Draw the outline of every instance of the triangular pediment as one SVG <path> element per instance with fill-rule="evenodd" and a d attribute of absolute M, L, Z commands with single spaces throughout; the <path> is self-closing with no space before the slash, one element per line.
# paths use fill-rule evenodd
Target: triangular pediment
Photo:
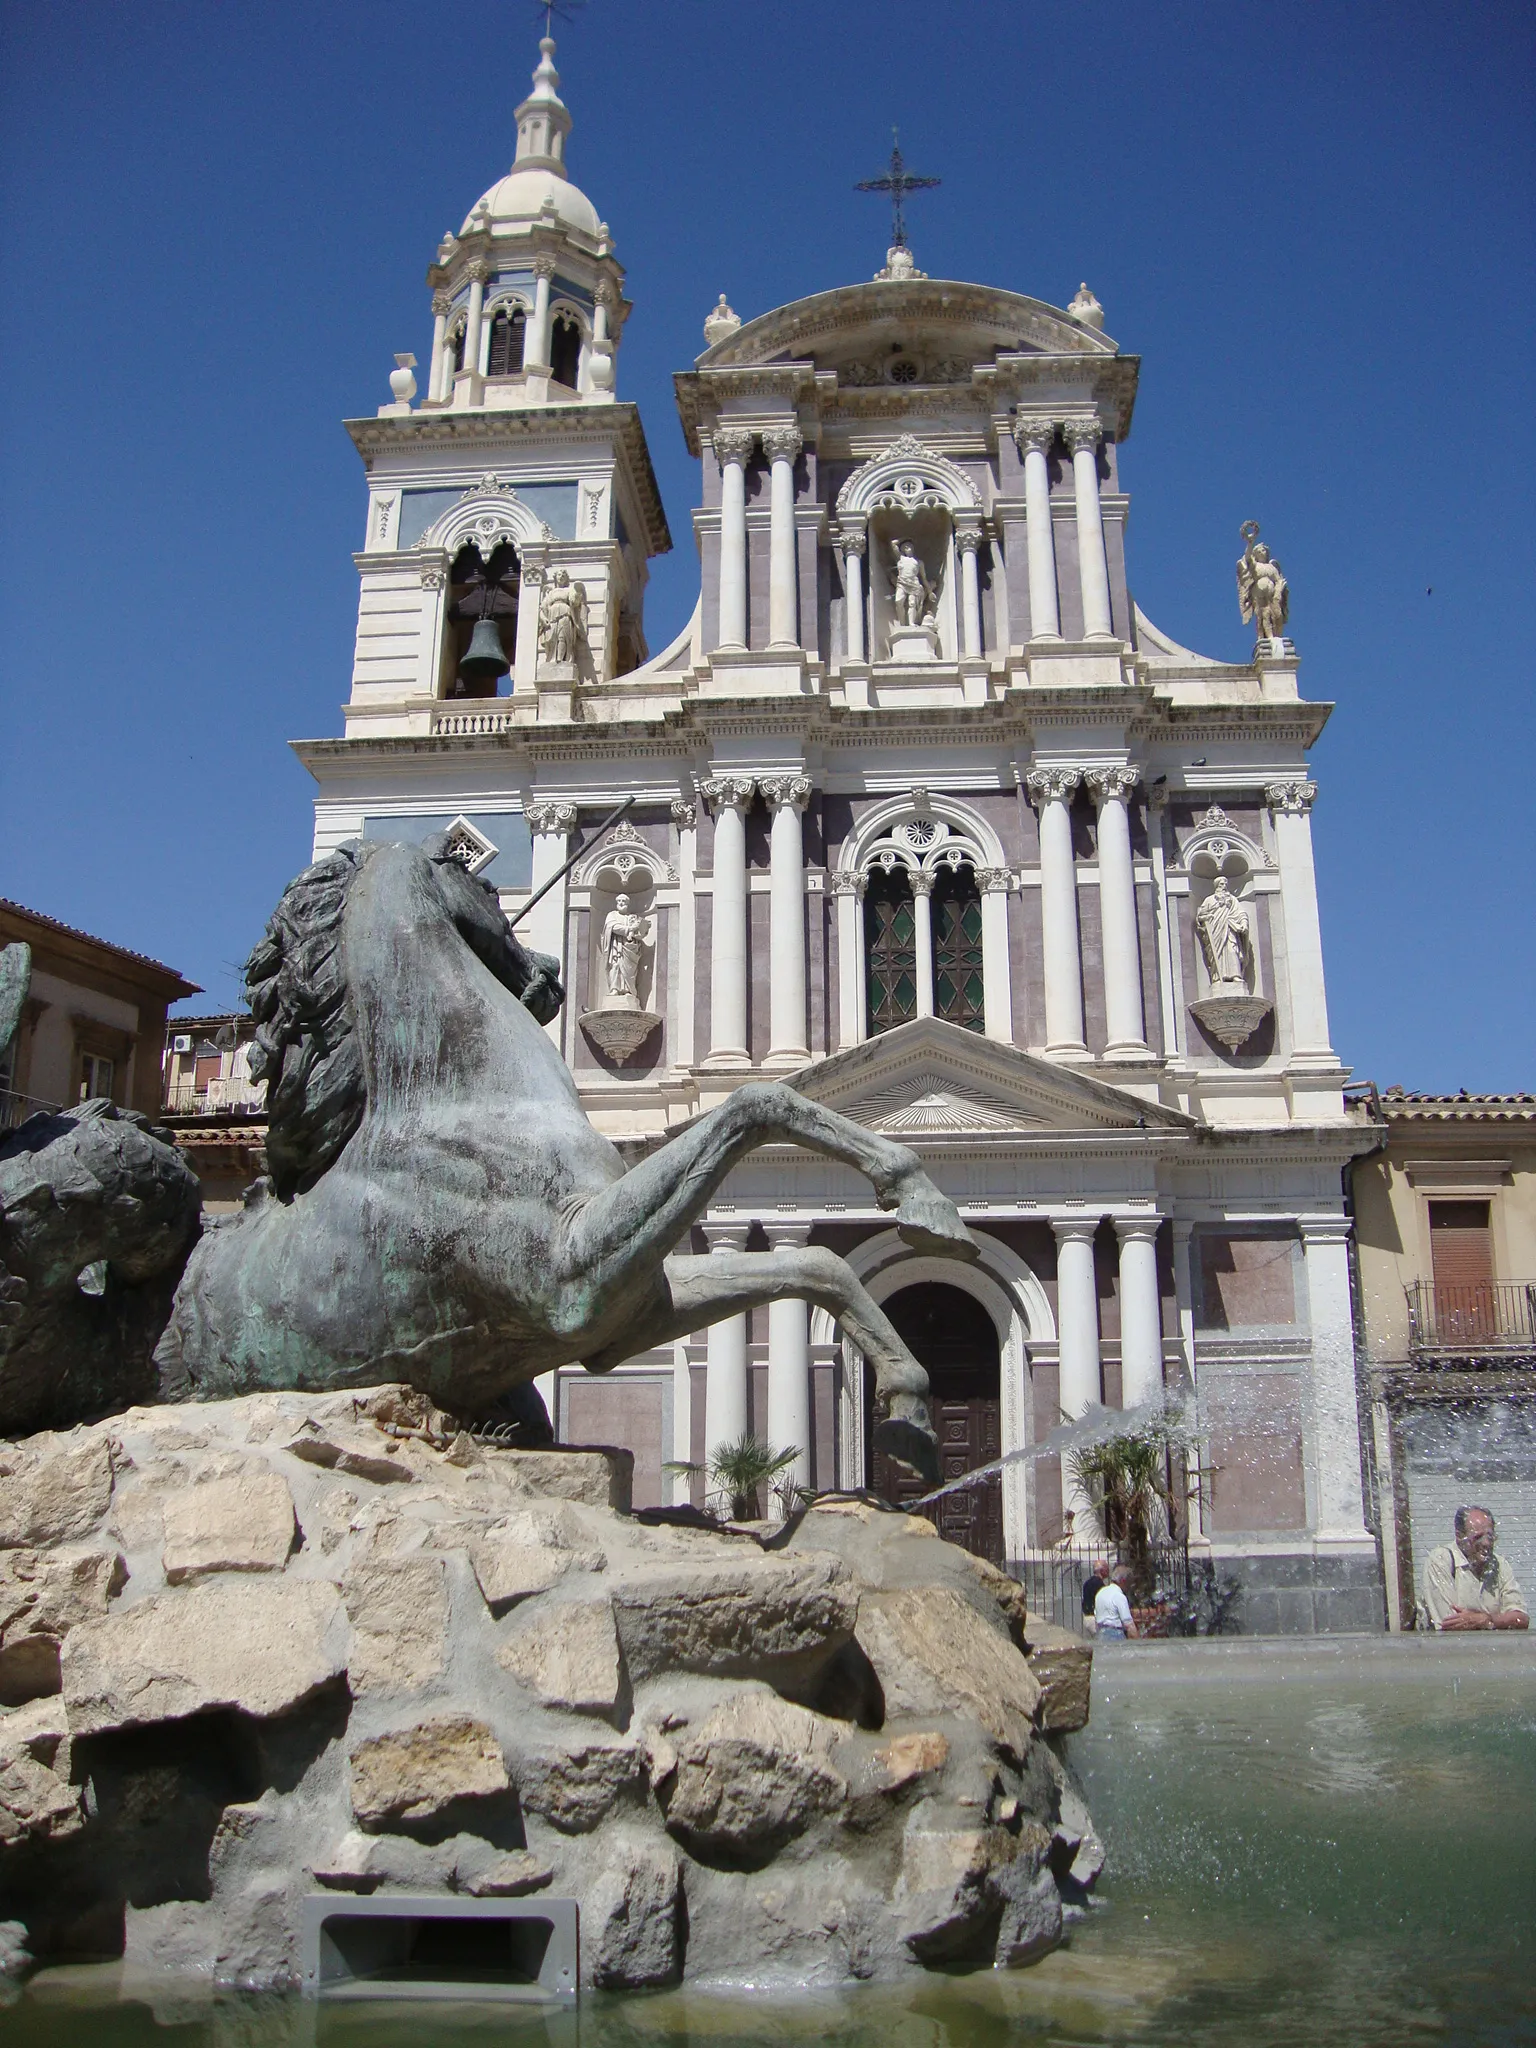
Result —
<path fill-rule="evenodd" d="M 907 1140 L 1143 1129 L 1190 1130 L 1195 1121 L 1182 1113 L 1146 1101 L 1058 1063 L 985 1038 L 941 1019 L 919 1019 L 817 1062 L 786 1078 L 800 1093 L 882 1134 Z"/>

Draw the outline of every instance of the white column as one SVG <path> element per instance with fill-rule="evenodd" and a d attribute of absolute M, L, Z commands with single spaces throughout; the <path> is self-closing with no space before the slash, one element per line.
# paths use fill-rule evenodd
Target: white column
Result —
<path fill-rule="evenodd" d="M 1131 792 L 1141 778 L 1135 767 L 1116 767 L 1091 771 L 1085 779 L 1098 804 L 1098 860 L 1108 1056 L 1150 1057 L 1145 1032 L 1132 851 L 1128 811 Z"/>
<path fill-rule="evenodd" d="M 438 402 L 446 395 L 444 387 L 448 355 L 446 340 L 447 322 L 452 303 L 451 294 L 440 290 L 433 293 L 432 304 L 434 323 L 431 361 L 428 382 L 428 398 Z M 447 378 L 451 383 L 451 371 Z"/>
<path fill-rule="evenodd" d="M 1174 1279 L 1183 1357 L 1184 1395 L 1193 1398 L 1198 1413 L 1199 1396 L 1192 1271 L 1192 1221 L 1175 1218 L 1171 1224 Z M 1193 1489 L 1188 1505 L 1188 1525 L 1191 1538 L 1204 1538 L 1204 1494 L 1207 1475 L 1200 1465 L 1201 1453 L 1197 1445 L 1192 1454 L 1191 1482 Z"/>
<path fill-rule="evenodd" d="M 982 655 L 982 640 L 978 557 L 982 539 L 979 529 L 961 528 L 955 534 L 956 546 L 960 553 L 962 598 L 962 638 L 963 654 L 968 658 Z"/>
<path fill-rule="evenodd" d="M 1026 535 L 1032 640 L 1060 640 L 1060 628 L 1048 462 L 1048 454 L 1055 437 L 1055 423 L 1050 420 L 1019 418 L 1015 426 L 1015 439 L 1025 466 Z"/>
<path fill-rule="evenodd" d="M 1121 1332 L 1122 1408 L 1134 1408 L 1160 1398 L 1163 1386 L 1161 1302 L 1157 1270 L 1157 1235 L 1160 1217 L 1114 1219 L 1119 1245 L 1119 1287 Z"/>
<path fill-rule="evenodd" d="M 1009 958 L 1008 899 L 1013 882 L 1012 870 L 1005 868 L 978 868 L 976 878 L 981 895 L 984 1008 L 984 1034 L 989 1038 L 1005 1044 L 1014 1042 Z"/>
<path fill-rule="evenodd" d="M 710 1460 L 721 1445 L 739 1440 L 748 1430 L 748 1351 L 746 1314 L 735 1314 L 707 1328 L 705 1411 L 705 1457 Z M 704 1225 L 710 1254 L 726 1254 L 745 1250 L 748 1231 L 747 1224 L 718 1225 L 711 1223 Z"/>
<path fill-rule="evenodd" d="M 764 450 L 771 463 L 770 518 L 769 641 L 773 647 L 798 647 L 800 638 L 797 605 L 794 463 L 803 442 L 797 428 L 790 426 L 770 428 L 762 437 Z"/>
<path fill-rule="evenodd" d="M 1264 794 L 1273 814 L 1289 975 L 1294 1055 L 1333 1056 L 1330 1039 L 1309 812 L 1318 792 L 1315 784 L 1302 777 L 1269 784 Z"/>
<path fill-rule="evenodd" d="M 1348 1262 L 1349 1219 L 1341 1214 L 1299 1218 L 1304 1249 L 1311 1339 L 1311 1418 L 1316 1464 L 1316 1535 L 1319 1540 L 1365 1539 L 1353 1325 Z"/>
<path fill-rule="evenodd" d="M 754 446 L 755 435 L 743 428 L 720 427 L 714 434 L 714 450 L 722 466 L 721 487 L 718 645 L 733 649 L 747 646 L 747 545 L 745 511 L 745 466 Z"/>
<path fill-rule="evenodd" d="M 747 1043 L 747 872 L 744 815 L 756 787 L 750 778 L 718 777 L 701 783 L 701 793 L 715 810 L 711 952 L 711 1062 L 732 1065 L 751 1064 Z"/>
<path fill-rule="evenodd" d="M 568 802 L 540 801 L 528 802 L 524 812 L 533 835 L 530 892 L 538 891 L 568 858 L 568 841 L 577 824 L 577 806 Z M 568 883 L 553 888 L 533 910 L 520 928 L 520 938 L 532 949 L 552 955 L 561 963 L 561 981 L 568 981 L 566 934 L 568 922 Z M 569 995 L 561 1012 L 544 1028 L 557 1045 L 562 1043 L 564 1021 L 585 1003 Z"/>
<path fill-rule="evenodd" d="M 790 775 L 766 778 L 759 785 L 772 814 L 770 845 L 770 1045 L 769 1062 L 796 1067 L 808 1061 L 805 961 L 806 945 L 804 864 L 801 816 L 811 795 L 811 782 L 804 776 Z"/>
<path fill-rule="evenodd" d="M 489 273 L 489 266 L 484 260 L 478 259 L 469 264 L 468 273 L 470 281 L 463 366 L 466 371 L 479 373 L 480 359 L 484 289 Z"/>
<path fill-rule="evenodd" d="M 931 896 L 935 879 L 933 873 L 923 870 L 909 870 L 908 878 L 913 896 L 916 998 L 918 1017 L 931 1017 L 934 1013 L 934 969 L 931 912 Z"/>
<path fill-rule="evenodd" d="M 697 896 L 696 891 L 697 805 L 683 798 L 672 801 L 669 811 L 678 833 L 678 939 L 676 969 L 676 1005 L 674 1023 L 675 1064 L 686 1069 L 695 1063 L 695 1019 L 697 976 Z"/>
<path fill-rule="evenodd" d="M 1026 787 L 1039 812 L 1041 852 L 1042 909 L 1047 1053 L 1081 1053 L 1085 1051 L 1076 875 L 1070 815 L 1071 800 L 1081 778 L 1077 770 L 1036 768 L 1027 775 Z"/>
<path fill-rule="evenodd" d="M 532 263 L 536 281 L 534 310 L 525 343 L 525 368 L 548 372 L 550 365 L 550 311 L 551 283 L 555 268 L 555 259 L 549 255 L 538 255 Z"/>
<path fill-rule="evenodd" d="M 851 661 L 863 662 L 865 658 L 865 619 L 862 580 L 862 563 L 866 542 L 864 532 L 843 534 L 840 544 L 843 556 L 845 601 L 845 627 L 848 657 Z"/>
<path fill-rule="evenodd" d="M 837 1047 L 840 1051 L 862 1042 L 867 1035 L 866 1012 L 866 981 L 862 930 L 863 902 L 868 882 L 868 874 L 852 870 L 836 870 L 830 879 L 836 902 L 838 958 L 838 986 Z"/>
<path fill-rule="evenodd" d="M 594 306 L 591 341 L 594 346 L 607 340 L 609 329 L 609 310 L 614 298 L 614 290 L 610 284 L 600 283 L 594 291 Z"/>
<path fill-rule="evenodd" d="M 1094 1249 L 1098 1219 L 1052 1220 L 1057 1244 L 1057 1307 L 1059 1378 L 1058 1405 L 1064 1415 L 1074 1419 L 1102 1398 L 1098 1304 Z M 1061 1460 L 1063 1506 L 1072 1509 L 1081 1541 L 1089 1535 L 1088 1498 L 1075 1484 L 1067 1458 Z"/>
<path fill-rule="evenodd" d="M 1103 430 L 1095 417 L 1067 421 L 1062 431 L 1073 458 L 1076 505 L 1079 570 L 1085 639 L 1113 638 L 1107 563 L 1104 542 L 1097 467 L 1097 449 Z"/>
<path fill-rule="evenodd" d="M 812 1420 L 808 1304 L 799 1297 L 776 1300 L 769 1306 L 767 1421 L 766 1435 L 774 1452 L 796 1447 L 800 1454 L 782 1477 L 791 1483 L 809 1486 L 812 1482 Z M 808 1241 L 810 1225 L 766 1220 L 764 1227 L 772 1250 L 800 1248 Z"/>

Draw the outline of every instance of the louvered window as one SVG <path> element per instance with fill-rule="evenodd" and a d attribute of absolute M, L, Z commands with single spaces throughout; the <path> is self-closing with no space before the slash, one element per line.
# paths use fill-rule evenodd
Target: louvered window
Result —
<path fill-rule="evenodd" d="M 581 335 L 579 325 L 563 314 L 555 319 L 551 335 L 550 356 L 552 381 L 575 390 L 578 382 Z"/>
<path fill-rule="evenodd" d="M 452 336 L 453 357 L 455 372 L 461 372 L 464 368 L 465 345 L 466 333 L 465 328 L 461 325 Z"/>
<path fill-rule="evenodd" d="M 981 900 L 970 868 L 952 870 L 941 866 L 932 897 L 932 921 L 934 952 L 934 1006 L 936 1015 L 978 1032 L 983 1030 L 984 992 Z"/>
<path fill-rule="evenodd" d="M 879 870 L 871 873 L 864 906 L 867 979 L 868 1030 L 872 1036 L 917 1016 L 917 998 L 914 906 L 904 867 L 887 874 Z"/>
<path fill-rule="evenodd" d="M 518 374 L 523 369 L 526 316 L 522 308 L 501 308 L 496 312 L 491 326 L 488 374 L 493 377 Z"/>

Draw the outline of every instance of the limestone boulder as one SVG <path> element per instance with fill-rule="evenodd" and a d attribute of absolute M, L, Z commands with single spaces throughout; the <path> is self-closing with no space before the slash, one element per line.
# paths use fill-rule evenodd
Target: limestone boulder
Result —
<path fill-rule="evenodd" d="M 747 1556 L 667 1569 L 617 1583 L 612 1600 L 631 1682 L 679 1672 L 762 1679 L 792 1697 L 809 1698 L 830 1661 L 852 1638 L 859 1611 L 859 1590 L 846 1565 L 834 1557 L 813 1552 Z"/>
<path fill-rule="evenodd" d="M 839 1807 L 848 1795 L 848 1783 L 832 1761 L 838 1726 L 763 1689 L 741 1690 L 671 1739 L 677 1763 L 661 1793 L 669 1829 L 687 1845 L 708 1855 L 750 1862 L 766 1859 L 807 1828 L 815 1818 Z"/>
<path fill-rule="evenodd" d="M 540 1503 L 466 1536 L 464 1541 L 481 1593 L 493 1615 L 499 1616 L 519 1602 L 550 1590 L 572 1572 L 598 1573 L 606 1569 L 607 1558 L 601 1549 L 584 1541 L 584 1532 L 572 1511 L 562 1503 Z"/>
<path fill-rule="evenodd" d="M 856 1638 L 879 1679 L 887 1716 L 921 1716 L 962 1711 L 974 1717 L 998 1743 L 1022 1761 L 1029 1751 L 1041 1689 L 1024 1656 L 1000 1630 L 987 1624 L 965 1600 L 946 1587 L 865 1594 L 860 1606 Z"/>
<path fill-rule="evenodd" d="M 217 1465 L 191 1484 L 171 1492 L 163 1501 L 163 1568 L 168 1582 L 174 1584 L 216 1572 L 272 1572 L 285 1566 L 296 1535 L 294 1504 L 286 1479 L 265 1462 L 232 1459 L 227 1466 Z"/>
<path fill-rule="evenodd" d="M 590 1600 L 545 1601 L 517 1621 L 497 1649 L 497 1663 L 547 1706 L 610 1718 L 617 1712 L 621 1685 L 619 1647 L 611 1601 L 605 1596 Z"/>
<path fill-rule="evenodd" d="M 893 1900 L 905 1946 L 916 1960 L 932 1965 L 982 1959 L 992 1953 L 1003 1907 L 993 1879 L 1015 1857 L 1016 1841 L 1004 1828 L 979 1824 L 976 1816 L 952 1802 L 929 1798 L 912 1809 L 904 1832 L 900 1873 Z"/>
<path fill-rule="evenodd" d="M 526 1849 L 488 1852 L 484 1843 L 472 1843 L 469 1853 L 460 1853 L 455 1862 L 454 1889 L 473 1897 L 521 1897 L 549 1887 L 554 1875 L 553 1865 Z"/>
<path fill-rule="evenodd" d="M 347 1573 L 340 1584 L 352 1630 L 347 1662 L 349 1684 L 355 1694 L 417 1691 L 445 1671 L 449 1609 L 443 1561 L 437 1557 L 371 1556 Z"/>
<path fill-rule="evenodd" d="M 0 1549 L 44 1545 L 88 1537 L 104 1519 L 111 1504 L 113 1469 L 109 1438 L 100 1430 L 34 1437 L 21 1449 L 6 1447 L 0 1467 Z"/>
<path fill-rule="evenodd" d="M 1041 1689 L 1039 1728 L 1048 1733 L 1076 1732 L 1087 1725 L 1090 1707 L 1093 1648 L 1084 1638 L 1035 1616 L 1028 1617 L 1026 1654 L 1029 1667 Z"/>
<path fill-rule="evenodd" d="M 126 1576 L 123 1560 L 115 1550 L 94 1549 L 46 1553 L 24 1549 L 0 1553 L 0 1705 L 13 1707 L 60 1690 L 61 1642 L 78 1622 L 106 1613 L 110 1597 L 119 1590 Z"/>
<path fill-rule="evenodd" d="M 225 1577 L 176 1588 L 76 1625 L 66 1640 L 60 1668 L 71 1733 L 78 1735 L 181 1718 L 219 1708 L 234 1708 L 260 1719 L 286 1713 L 341 1676 L 346 1658 L 342 1603 L 333 1584 L 283 1577 Z"/>
<path fill-rule="evenodd" d="M 598 1827 L 627 1795 L 638 1794 L 644 1785 L 645 1755 L 639 1744 L 628 1737 L 595 1737 L 564 1744 L 552 1741 L 519 1754 L 515 1767 L 516 1784 L 523 1809 L 544 1819 L 563 1834 L 584 1834 Z"/>
<path fill-rule="evenodd" d="M 592 1985 L 602 1989 L 634 1990 L 666 1986 L 682 1976 L 682 1897 L 678 1858 L 669 1845 L 621 1838 L 605 1846 L 605 1864 L 581 1900 L 583 1946 Z"/>
<path fill-rule="evenodd" d="M 996 1968 L 1020 1967 L 1031 1963 L 1060 1944 L 1063 1930 L 1062 1900 L 1047 1861 L 1051 1841 L 1046 1829 L 1031 1823 L 1024 1828 L 1012 1860 L 994 1870 L 990 1884 L 1002 1907 L 994 1957 Z"/>
<path fill-rule="evenodd" d="M 430 1820 L 461 1800 L 486 1798 L 507 1791 L 510 1781 L 501 1746 L 490 1726 L 470 1715 L 456 1714 L 428 1718 L 406 1728 L 355 1742 L 349 1753 L 352 1811 L 365 1831 Z"/>
<path fill-rule="evenodd" d="M 84 1825 L 80 1791 L 24 1750 L 0 1757 L 0 1848 L 12 1846 L 28 1839 L 56 1840 L 78 1832 Z"/>
<path fill-rule="evenodd" d="M 897 1790 L 921 1778 L 928 1777 L 942 1771 L 949 1759 L 950 1745 L 946 1736 L 939 1731 L 919 1731 L 900 1735 L 874 1753 L 881 1790 Z"/>

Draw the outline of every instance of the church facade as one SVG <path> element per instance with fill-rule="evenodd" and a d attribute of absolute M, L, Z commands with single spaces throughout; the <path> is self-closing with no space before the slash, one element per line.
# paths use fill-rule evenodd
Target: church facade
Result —
<path fill-rule="evenodd" d="M 1065 310 L 1010 290 L 925 277 L 900 239 L 878 276 L 740 321 L 721 300 L 675 396 L 699 479 L 692 521 L 701 570 L 698 604 L 679 638 L 652 655 L 642 621 L 648 561 L 672 545 L 637 409 L 616 395 L 628 300 L 607 227 L 566 173 L 569 126 L 548 41 L 517 121 L 517 161 L 437 250 L 425 390 L 403 358 L 378 416 L 348 423 L 368 476 L 356 657 L 343 737 L 297 743 L 317 783 L 315 853 L 351 838 L 451 834 L 514 915 L 576 856 L 518 927 L 524 941 L 559 957 L 569 998 L 555 1031 L 594 1123 L 637 1157 L 749 1077 L 770 1075 L 916 1149 L 981 1243 L 974 1267 L 914 1257 L 849 1170 L 789 1147 L 762 1151 L 732 1173 L 693 1248 L 825 1244 L 844 1254 L 929 1368 L 948 1475 L 1027 1449 L 1093 1402 L 1136 1409 L 1171 1394 L 1193 1418 L 1191 1540 L 1242 1581 L 1245 1626 L 1297 1630 L 1378 1626 L 1381 1585 L 1362 1460 L 1342 1168 L 1364 1144 L 1330 1038 L 1312 853 L 1310 752 L 1329 710 L 1302 697 L 1277 568 L 1248 535 L 1245 584 L 1261 635 L 1246 665 L 1204 659 L 1151 624 L 1131 595 L 1123 469 L 1139 377 L 1085 286 Z M 864 1363 L 824 1312 L 786 1301 L 595 1378 L 575 1368 L 544 1389 L 562 1438 L 631 1445 L 640 1503 L 686 1497 L 692 1464 L 746 1431 L 798 1453 L 793 1476 L 819 1487 L 903 1484 L 872 1465 Z M 1026 1455 L 944 1503 L 945 1529 L 1000 1561 L 1034 1558 L 1089 1530 L 1070 1464 Z"/>

